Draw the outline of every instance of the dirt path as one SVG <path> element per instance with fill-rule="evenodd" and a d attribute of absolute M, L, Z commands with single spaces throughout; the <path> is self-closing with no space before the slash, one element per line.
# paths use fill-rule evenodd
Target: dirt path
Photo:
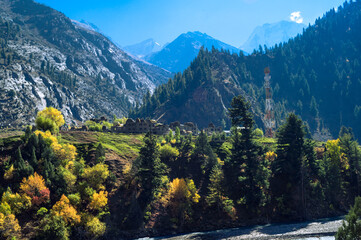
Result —
<path fill-rule="evenodd" d="M 158 238 L 157 239 L 181 240 L 185 239 L 200 240 L 225 239 L 235 240 L 242 239 L 258 240 L 271 239 L 300 239 L 304 238 L 311 237 L 334 236 L 338 229 L 342 224 L 342 218 L 338 218 L 336 219 L 324 219 L 316 221 L 310 222 L 297 223 L 287 224 L 271 224 L 260 226 L 238 228 L 208 232 L 201 232 L 175 236 Z"/>

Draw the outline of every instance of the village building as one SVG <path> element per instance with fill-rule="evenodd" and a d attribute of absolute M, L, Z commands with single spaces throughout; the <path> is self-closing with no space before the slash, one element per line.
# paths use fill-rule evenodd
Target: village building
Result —
<path fill-rule="evenodd" d="M 207 128 L 204 129 L 204 132 L 208 135 L 212 135 L 214 133 L 221 133 L 223 132 L 223 128 L 221 126 L 217 127 L 212 123 L 210 123 Z"/>
<path fill-rule="evenodd" d="M 89 120 L 97 123 L 106 122 L 109 120 L 105 117 L 103 116 L 102 116 L 102 117 L 98 119 L 97 118 L 93 118 Z"/>
<path fill-rule="evenodd" d="M 169 133 L 169 126 L 164 124 L 156 123 L 156 121 L 147 119 L 146 120 L 137 118 L 139 119 L 134 120 L 132 119 L 128 119 L 124 125 L 120 125 L 114 126 L 111 128 L 111 132 L 124 133 L 129 133 L 138 134 L 150 132 L 150 131 L 155 134 L 160 135 L 164 135 Z"/>
<path fill-rule="evenodd" d="M 172 122 L 169 127 L 171 127 L 169 128 L 175 132 L 177 127 L 179 128 L 181 134 L 184 135 L 190 134 L 197 135 L 199 132 L 197 125 L 191 122 L 188 122 L 184 124 L 182 124 L 178 121 L 174 122 Z"/>
<path fill-rule="evenodd" d="M 161 123 L 157 123 L 157 121 L 148 119 L 141 119 L 137 118 L 136 120 L 130 118 L 123 124 L 117 123 L 113 125 L 110 129 L 105 126 L 101 127 L 103 132 L 123 133 L 130 134 L 141 134 L 145 133 L 150 132 L 157 135 L 167 135 L 171 131 L 175 132 L 177 126 L 180 130 L 181 134 L 185 135 L 190 134 L 197 135 L 199 132 L 197 125 L 191 122 L 189 122 L 182 124 L 179 122 L 174 122 L 169 125 Z M 80 128 L 73 127 L 69 130 L 74 131 L 89 131 L 88 127 L 84 125 Z M 98 119 L 92 119 L 90 120 L 96 122 L 105 121 L 105 117 Z"/>

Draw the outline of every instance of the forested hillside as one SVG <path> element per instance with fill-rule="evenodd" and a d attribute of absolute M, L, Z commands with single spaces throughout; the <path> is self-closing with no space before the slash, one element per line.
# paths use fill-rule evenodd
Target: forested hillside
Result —
<path fill-rule="evenodd" d="M 290 114 L 279 129 L 276 139 L 264 138 L 261 131 L 255 128 L 250 106 L 241 95 L 232 100 L 229 111 L 233 127 L 232 135 L 228 137 L 223 133 L 210 136 L 202 132 L 197 136 L 181 135 L 179 128 L 165 136 L 121 134 L 102 132 L 65 131 L 59 133 L 59 128 L 64 122 L 63 116 L 55 108 L 48 108 L 38 113 L 34 127 L 27 127 L 24 134 L 0 138 L 0 239 L 16 239 L 133 239 L 137 237 L 169 235 L 175 233 L 225 228 L 282 221 L 293 221 L 343 215 L 359 194 L 361 150 L 350 129 L 342 128 L 338 139 L 325 142 L 316 142 L 308 138 L 302 120 L 294 114 Z"/>
<path fill-rule="evenodd" d="M 271 68 L 273 95 L 277 125 L 279 125 L 287 112 L 292 111 L 302 116 L 303 120 L 307 121 L 313 134 L 330 132 L 335 137 L 342 125 L 353 127 L 356 137 L 361 137 L 361 99 L 360 95 L 361 85 L 361 79 L 358 73 L 361 60 L 361 0 L 351 2 L 346 2 L 336 10 L 332 9 L 321 18 L 317 19 L 314 25 L 308 27 L 302 34 L 284 44 L 277 45 L 270 49 L 262 49 L 248 56 L 231 54 L 213 49 L 209 51 L 203 49 L 189 67 L 182 74 L 178 74 L 166 84 L 157 88 L 153 96 L 146 95 L 143 106 L 131 112 L 130 116 L 158 117 L 164 114 L 162 119 L 167 122 L 176 120 L 193 121 L 203 127 L 211 121 L 217 124 L 221 124 L 223 118 L 228 124 L 226 110 L 232 97 L 241 92 L 251 102 L 253 112 L 259 117 L 263 115 L 265 94 L 263 84 L 263 69 L 268 66 Z M 256 121 L 259 126 L 263 126 L 260 118 Z"/>

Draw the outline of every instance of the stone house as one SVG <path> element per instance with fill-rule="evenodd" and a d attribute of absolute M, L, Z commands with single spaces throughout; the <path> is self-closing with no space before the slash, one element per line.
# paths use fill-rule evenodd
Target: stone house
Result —
<path fill-rule="evenodd" d="M 178 126 L 179 130 L 180 129 L 181 134 L 185 135 L 191 133 L 194 135 L 197 135 L 199 131 L 197 125 L 191 122 L 188 122 L 184 124 L 182 124 L 178 121 L 174 122 L 173 121 L 170 125 L 170 130 L 171 128 L 174 132 Z"/>
<path fill-rule="evenodd" d="M 192 122 L 188 122 L 183 125 L 183 130 L 185 130 L 187 132 L 191 132 L 195 135 L 198 134 L 199 131 L 197 125 Z"/>
<path fill-rule="evenodd" d="M 151 131 L 155 134 L 160 135 L 168 134 L 169 132 L 169 125 L 157 124 L 156 121 L 147 119 L 148 120 L 140 119 L 139 118 L 135 120 L 131 119 L 128 119 L 124 125 L 114 126 L 111 129 L 112 132 L 123 133 L 130 133 L 137 134 L 146 133 L 150 131 Z"/>
<path fill-rule="evenodd" d="M 97 118 L 93 118 L 89 120 L 97 123 L 106 122 L 109 120 L 105 117 L 103 116 L 102 116 L 102 117 L 98 119 Z"/>
<path fill-rule="evenodd" d="M 205 128 L 204 131 L 207 135 L 212 135 L 214 133 L 221 133 L 223 132 L 223 128 L 221 126 L 217 127 L 212 123 L 211 122 L 208 126 L 208 128 Z"/>
<path fill-rule="evenodd" d="M 152 130 L 153 133 L 157 135 L 164 135 L 169 134 L 170 129 L 168 125 L 164 124 L 156 124 Z"/>

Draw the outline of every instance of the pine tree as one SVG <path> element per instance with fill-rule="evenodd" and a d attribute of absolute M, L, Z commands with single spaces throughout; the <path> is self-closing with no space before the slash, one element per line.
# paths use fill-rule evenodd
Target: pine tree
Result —
<path fill-rule="evenodd" d="M 17 169 L 21 169 L 25 168 L 25 162 L 22 156 L 21 150 L 19 146 L 16 152 L 14 164 L 14 167 Z"/>
<path fill-rule="evenodd" d="M 220 165 L 215 165 L 217 166 L 214 166 L 211 172 L 209 181 L 210 181 L 209 185 L 208 186 L 208 193 L 206 197 L 206 201 L 208 205 L 208 206 L 217 208 L 218 214 L 224 212 L 230 216 L 230 217 L 235 218 L 236 212 L 234 208 L 234 206 L 233 201 L 228 198 L 224 190 L 224 175 L 222 169 Z"/>
<path fill-rule="evenodd" d="M 361 155 L 360 150 L 359 150 L 357 141 L 353 140 L 352 130 L 340 136 L 340 143 L 341 151 L 344 153 L 349 165 L 349 170 L 348 168 L 346 179 L 348 183 L 348 195 L 350 199 L 354 199 L 355 197 L 360 195 L 360 191 L 359 189 L 361 185 L 360 178 L 360 165 Z M 341 129 L 340 134 L 342 131 Z"/>
<path fill-rule="evenodd" d="M 354 206 L 351 208 L 347 216 L 346 217 L 346 222 L 344 221 L 342 225 L 343 226 L 339 228 L 335 238 L 337 240 L 351 240 L 360 239 L 361 233 L 361 223 L 359 219 L 360 219 L 361 215 L 361 197 L 356 197 Z"/>
<path fill-rule="evenodd" d="M 103 163 L 105 160 L 105 151 L 101 143 L 99 143 L 96 149 L 95 155 L 95 159 L 97 163 Z"/>
<path fill-rule="evenodd" d="M 180 131 L 179 127 L 176 127 L 175 134 L 175 138 L 178 144 L 180 142 L 181 138 Z"/>
<path fill-rule="evenodd" d="M 142 190 L 139 196 L 139 202 L 142 210 L 144 211 L 146 208 L 155 198 L 163 186 L 162 185 L 162 178 L 167 172 L 165 164 L 160 161 L 159 154 L 159 148 L 157 144 L 155 136 L 148 132 L 142 141 L 144 141 L 144 145 L 140 150 L 139 156 L 136 163 L 138 170 L 136 175 L 137 175 Z"/>
<path fill-rule="evenodd" d="M 186 176 L 186 175 L 189 171 L 188 166 L 189 168 L 189 162 L 191 154 L 193 149 L 192 142 L 192 136 L 190 133 L 188 136 L 184 138 L 179 149 L 179 155 L 176 162 L 174 163 L 176 164 L 174 167 L 176 172 L 179 173 L 179 177 Z"/>
<path fill-rule="evenodd" d="M 38 165 L 38 160 L 37 162 L 35 147 L 32 147 L 31 156 L 30 161 L 29 159 L 29 164 L 34 168 L 32 169 L 37 169 Z"/>
<path fill-rule="evenodd" d="M 32 134 L 31 127 L 29 126 L 27 126 L 25 131 L 24 140 L 26 143 L 28 141 Z"/>
<path fill-rule="evenodd" d="M 21 150 L 20 147 L 18 147 L 15 158 L 14 165 L 14 166 L 16 170 L 16 179 L 22 180 L 21 179 L 30 175 L 34 172 L 34 170 L 31 165 L 28 164 L 28 162 L 25 162 L 22 156 Z"/>
<path fill-rule="evenodd" d="M 217 163 L 217 159 L 209 143 L 207 135 L 204 131 L 201 131 L 195 142 L 195 147 L 192 154 L 192 160 L 196 162 L 199 165 L 200 169 L 203 173 L 204 174 L 209 172 Z"/>
<path fill-rule="evenodd" d="M 250 104 L 241 96 L 233 98 L 229 111 L 232 123 L 234 129 L 232 139 L 232 153 L 230 158 L 225 163 L 225 175 L 230 193 L 234 200 L 241 204 L 243 204 L 251 211 L 257 211 L 259 207 L 264 206 L 267 200 L 265 192 L 269 184 L 268 179 L 270 174 L 266 166 L 265 160 L 261 157 L 263 154 L 262 148 L 254 141 L 254 121 L 250 109 Z"/>
<path fill-rule="evenodd" d="M 272 166 L 273 177 L 271 183 L 271 188 L 273 195 L 273 199 L 276 205 L 283 209 L 277 209 L 286 215 L 291 214 L 296 214 L 300 216 L 300 211 L 305 208 L 304 203 L 303 185 L 304 181 L 304 137 L 305 133 L 304 132 L 302 120 L 297 117 L 294 113 L 291 113 L 284 124 L 279 128 L 277 144 L 277 152 L 276 150 L 277 157 L 273 163 Z"/>

